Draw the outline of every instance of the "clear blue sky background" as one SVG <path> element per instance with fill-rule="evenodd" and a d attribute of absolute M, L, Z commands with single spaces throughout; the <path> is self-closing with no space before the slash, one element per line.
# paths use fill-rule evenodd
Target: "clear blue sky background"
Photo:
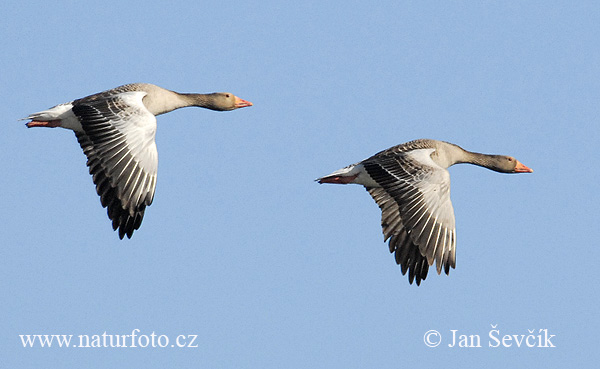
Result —
<path fill-rule="evenodd" d="M 109 0 L 98 2 L 59 1 L 44 3 L 2 2 L 0 77 L 1 148 L 0 351 L 1 368 L 218 368 L 583 367 L 598 363 L 598 226 L 598 157 L 600 102 L 600 5 L 596 2 L 383 2 L 181 1 L 175 3 Z M 72 133 L 61 129 L 27 129 L 18 119 L 54 105 L 130 82 L 149 82 L 181 92 L 229 91 L 254 103 L 254 107 L 224 113 L 188 108 L 158 117 L 159 176 L 155 200 L 134 238 L 120 242 L 99 202 L 82 153 Z M 530 175 L 505 175 L 463 164 L 450 169 L 458 235 L 457 267 L 449 276 L 432 273 L 420 287 L 409 285 L 382 241 L 379 209 L 361 186 L 316 185 L 313 179 L 390 147 L 419 137 L 446 140 L 473 151 L 512 155 L 536 171 Z M 18 334 L 130 334 L 136 328 L 141 334 L 198 335 L 197 348 L 23 348 Z M 490 324 L 497 324 L 501 336 L 548 329 L 556 348 L 489 348 Z M 481 336 L 482 348 L 449 348 L 451 330 Z M 430 328 L 440 331 L 443 340 L 439 348 L 426 347 L 422 337 Z"/>

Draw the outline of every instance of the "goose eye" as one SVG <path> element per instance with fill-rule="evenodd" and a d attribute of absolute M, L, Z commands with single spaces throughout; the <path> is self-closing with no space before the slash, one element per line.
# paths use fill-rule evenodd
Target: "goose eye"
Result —
<path fill-rule="evenodd" d="M 229 98 L 231 96 L 228 94 L 226 94 L 226 98 Z"/>

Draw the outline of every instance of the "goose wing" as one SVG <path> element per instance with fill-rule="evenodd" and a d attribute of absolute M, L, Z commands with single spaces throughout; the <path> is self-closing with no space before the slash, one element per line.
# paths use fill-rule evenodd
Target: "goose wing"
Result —
<path fill-rule="evenodd" d="M 417 284 L 426 277 L 429 266 L 435 261 L 438 274 L 441 274 L 442 266 L 448 275 L 450 267 L 455 268 L 455 256 L 456 236 L 454 212 L 450 199 L 450 179 L 448 171 L 435 163 L 431 158 L 431 154 L 436 149 L 428 148 L 399 153 L 383 152 L 361 163 L 371 178 L 382 187 L 366 188 L 382 210 L 382 226 L 385 240 L 389 240 L 390 252 L 395 252 L 396 262 L 401 265 L 403 274 L 408 270 L 410 283 L 416 276 Z"/>
<path fill-rule="evenodd" d="M 118 230 L 121 239 L 126 235 L 130 238 L 134 230 L 138 229 L 141 224 L 146 206 L 152 203 L 155 191 L 158 161 L 158 154 L 155 142 L 156 124 L 156 117 L 146 109 L 142 101 L 146 93 L 141 91 L 119 93 L 92 99 L 83 99 L 74 101 L 72 110 L 82 125 L 82 131 L 74 132 L 84 152 L 88 159 L 87 163 L 103 207 L 107 207 L 108 215 L 113 224 L 113 229 Z"/>

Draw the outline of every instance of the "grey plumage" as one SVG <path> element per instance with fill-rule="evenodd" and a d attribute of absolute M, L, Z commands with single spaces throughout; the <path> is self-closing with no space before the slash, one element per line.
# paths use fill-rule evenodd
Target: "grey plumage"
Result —
<path fill-rule="evenodd" d="M 532 172 L 512 157 L 497 155 L 488 155 L 469 152 L 453 144 L 437 140 L 421 139 L 396 146 L 380 152 L 367 159 L 349 166 L 318 179 L 319 183 L 360 184 L 364 186 L 382 211 L 381 224 L 384 237 L 384 242 L 388 241 L 389 249 L 395 256 L 395 262 L 401 266 L 402 275 L 408 273 L 409 283 L 416 281 L 417 285 L 427 277 L 429 266 L 435 262 L 437 274 L 441 274 L 442 270 L 447 274 L 456 266 L 456 234 L 454 213 L 450 197 L 450 177 L 446 168 L 457 163 L 470 163 L 505 173 Z"/>
<path fill-rule="evenodd" d="M 107 208 L 108 217 L 112 220 L 113 229 L 117 230 L 120 238 L 131 237 L 134 231 L 140 227 L 146 207 L 152 204 L 156 186 L 158 155 L 155 142 L 156 126 L 156 116 L 185 106 L 197 106 L 214 110 L 225 111 L 253 105 L 229 93 L 193 94 L 182 94 L 150 84 L 137 83 L 122 86 L 59 105 L 47 110 L 29 115 L 27 127 L 60 127 L 73 130 L 82 149 L 88 160 L 87 163 L 103 207 Z"/>

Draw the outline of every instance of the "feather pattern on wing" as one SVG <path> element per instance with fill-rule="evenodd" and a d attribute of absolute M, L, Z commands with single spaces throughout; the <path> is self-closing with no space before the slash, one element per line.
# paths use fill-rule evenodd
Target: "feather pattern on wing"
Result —
<path fill-rule="evenodd" d="M 404 275 L 408 272 L 410 284 L 416 279 L 417 286 L 426 278 L 429 266 L 436 264 L 437 273 L 441 274 L 442 268 L 448 275 L 450 268 L 456 267 L 456 235 L 454 211 L 450 198 L 450 176 L 447 168 L 455 164 L 466 163 L 477 165 L 502 173 L 533 173 L 532 169 L 510 156 L 484 154 L 467 151 L 456 145 L 442 141 L 426 139 L 419 139 L 386 149 L 365 160 L 348 166 L 316 180 L 320 183 L 345 184 L 353 183 L 363 185 L 381 209 L 382 213 L 381 223 L 384 236 L 384 242 L 389 240 L 389 251 L 395 254 L 395 259 Z"/>
<path fill-rule="evenodd" d="M 155 191 L 158 161 L 158 155 L 154 139 L 156 131 L 156 118 L 144 106 L 142 102 L 145 92 L 135 91 L 102 96 L 96 95 L 73 102 L 72 111 L 80 121 L 83 131 L 75 134 L 88 160 L 87 164 L 101 200 L 102 206 L 107 207 L 108 216 L 113 221 L 113 229 L 119 229 L 119 237 L 131 236 L 134 230 L 140 227 L 146 206 L 152 203 Z"/>
<path fill-rule="evenodd" d="M 418 140 L 405 144 L 381 152 L 361 163 L 370 177 L 382 187 L 366 188 L 382 210 L 382 226 L 385 240 L 389 240 L 390 252 L 395 252 L 396 262 L 400 265 L 404 275 L 408 270 L 410 283 L 415 277 L 418 285 L 421 280 L 426 278 L 429 265 L 436 263 L 437 274 L 443 269 L 448 275 L 450 267 L 455 268 L 455 256 L 456 236 L 454 212 L 450 199 L 450 179 L 448 171 L 434 162 L 430 157 L 437 150 L 426 145 L 419 146 Z"/>

